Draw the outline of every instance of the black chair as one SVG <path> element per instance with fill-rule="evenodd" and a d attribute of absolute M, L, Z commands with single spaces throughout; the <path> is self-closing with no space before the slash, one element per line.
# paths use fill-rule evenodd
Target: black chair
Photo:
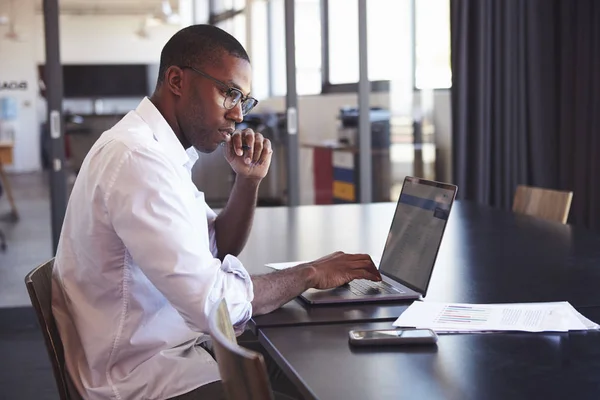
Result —
<path fill-rule="evenodd" d="M 60 400 L 81 400 L 82 398 L 74 387 L 66 369 L 64 355 L 64 348 L 57 328 L 54 319 L 51 308 L 51 290 L 52 284 L 51 280 L 54 260 L 54 258 L 31 271 L 25 278 L 25 282 L 33 308 L 35 309 L 42 332 L 53 371 L 59 394 Z"/>

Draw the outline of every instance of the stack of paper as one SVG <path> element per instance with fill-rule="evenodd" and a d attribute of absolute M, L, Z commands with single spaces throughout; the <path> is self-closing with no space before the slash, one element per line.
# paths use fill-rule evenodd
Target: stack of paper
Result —
<path fill-rule="evenodd" d="M 508 331 L 547 332 L 561 332 L 583 330 L 600 329 L 599 325 L 586 318 L 578 312 L 567 302 L 534 303 L 496 304 L 472 304 L 450 303 L 420 302 L 416 301 L 392 324 L 397 327 L 405 327 L 428 328 L 438 332 L 459 332 Z"/>

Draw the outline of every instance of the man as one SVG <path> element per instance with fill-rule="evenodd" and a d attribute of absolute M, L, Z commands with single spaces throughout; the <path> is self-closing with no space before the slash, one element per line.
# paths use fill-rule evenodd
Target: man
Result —
<path fill-rule="evenodd" d="M 258 102 L 250 96 L 251 70 L 248 54 L 232 36 L 214 26 L 198 25 L 179 30 L 166 44 L 161 54 L 159 75 L 155 93 L 99 138 L 84 161 L 71 195 L 56 256 L 53 280 L 53 311 L 65 348 L 67 369 L 78 391 L 88 399 L 164 399 L 190 393 L 198 398 L 212 398 L 222 392 L 216 363 L 201 345 L 208 339 L 208 314 L 220 298 L 226 298 L 235 329 L 240 333 L 251 316 L 271 312 L 310 287 L 327 288 L 339 286 L 357 278 L 381 279 L 369 256 L 335 253 L 316 261 L 287 270 L 261 276 L 250 276 L 236 256 L 242 249 L 250 232 L 259 184 L 268 172 L 272 154 L 271 143 L 259 133 L 248 130 L 238 132 L 233 129 Z M 224 155 L 237 176 L 227 205 L 218 216 L 209 208 L 191 180 L 191 168 L 198 157 L 196 150 L 208 153 L 216 150 L 222 144 Z"/>

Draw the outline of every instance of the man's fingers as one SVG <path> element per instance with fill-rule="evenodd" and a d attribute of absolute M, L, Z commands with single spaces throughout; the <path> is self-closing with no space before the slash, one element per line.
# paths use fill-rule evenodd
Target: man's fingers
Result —
<path fill-rule="evenodd" d="M 354 271 L 356 276 L 354 279 L 367 279 L 373 281 L 380 281 L 382 280 L 381 276 L 377 270 L 365 269 L 358 269 Z"/>
<path fill-rule="evenodd" d="M 370 259 L 368 260 L 362 260 L 349 262 L 349 266 L 351 266 L 353 270 L 358 271 L 365 271 L 375 276 L 380 278 L 380 274 L 378 270 L 372 261 Z"/>
<path fill-rule="evenodd" d="M 258 163 L 262 155 L 262 153 L 264 149 L 264 142 L 265 140 L 262 134 L 258 133 L 255 133 L 254 153 L 252 158 L 252 162 L 254 163 Z"/>
<path fill-rule="evenodd" d="M 257 162 L 260 166 L 261 165 L 265 162 L 266 162 L 273 152 L 272 147 L 271 141 L 268 139 L 264 139 L 262 153 L 260 157 Z"/>
<path fill-rule="evenodd" d="M 349 259 L 353 261 L 367 260 L 371 260 L 371 259 L 370 255 L 366 254 L 348 254 Z"/>
<path fill-rule="evenodd" d="M 255 139 L 255 132 L 251 129 L 244 129 L 242 132 L 242 141 L 245 146 L 244 161 L 246 164 L 250 164 L 252 161 L 254 153 Z"/>
<path fill-rule="evenodd" d="M 243 155 L 243 151 L 242 146 L 243 146 L 242 137 L 242 132 L 238 131 L 235 131 L 231 136 L 231 145 L 233 149 L 233 150 L 237 156 L 241 156 Z"/>

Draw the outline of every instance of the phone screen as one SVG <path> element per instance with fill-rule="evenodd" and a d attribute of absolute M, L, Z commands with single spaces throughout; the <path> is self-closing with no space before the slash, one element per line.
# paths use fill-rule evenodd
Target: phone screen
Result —
<path fill-rule="evenodd" d="M 394 337 L 417 338 L 428 338 L 432 336 L 430 331 L 419 329 L 414 330 L 390 330 L 368 331 L 361 331 L 355 332 L 355 336 L 361 339 L 377 339 Z"/>

